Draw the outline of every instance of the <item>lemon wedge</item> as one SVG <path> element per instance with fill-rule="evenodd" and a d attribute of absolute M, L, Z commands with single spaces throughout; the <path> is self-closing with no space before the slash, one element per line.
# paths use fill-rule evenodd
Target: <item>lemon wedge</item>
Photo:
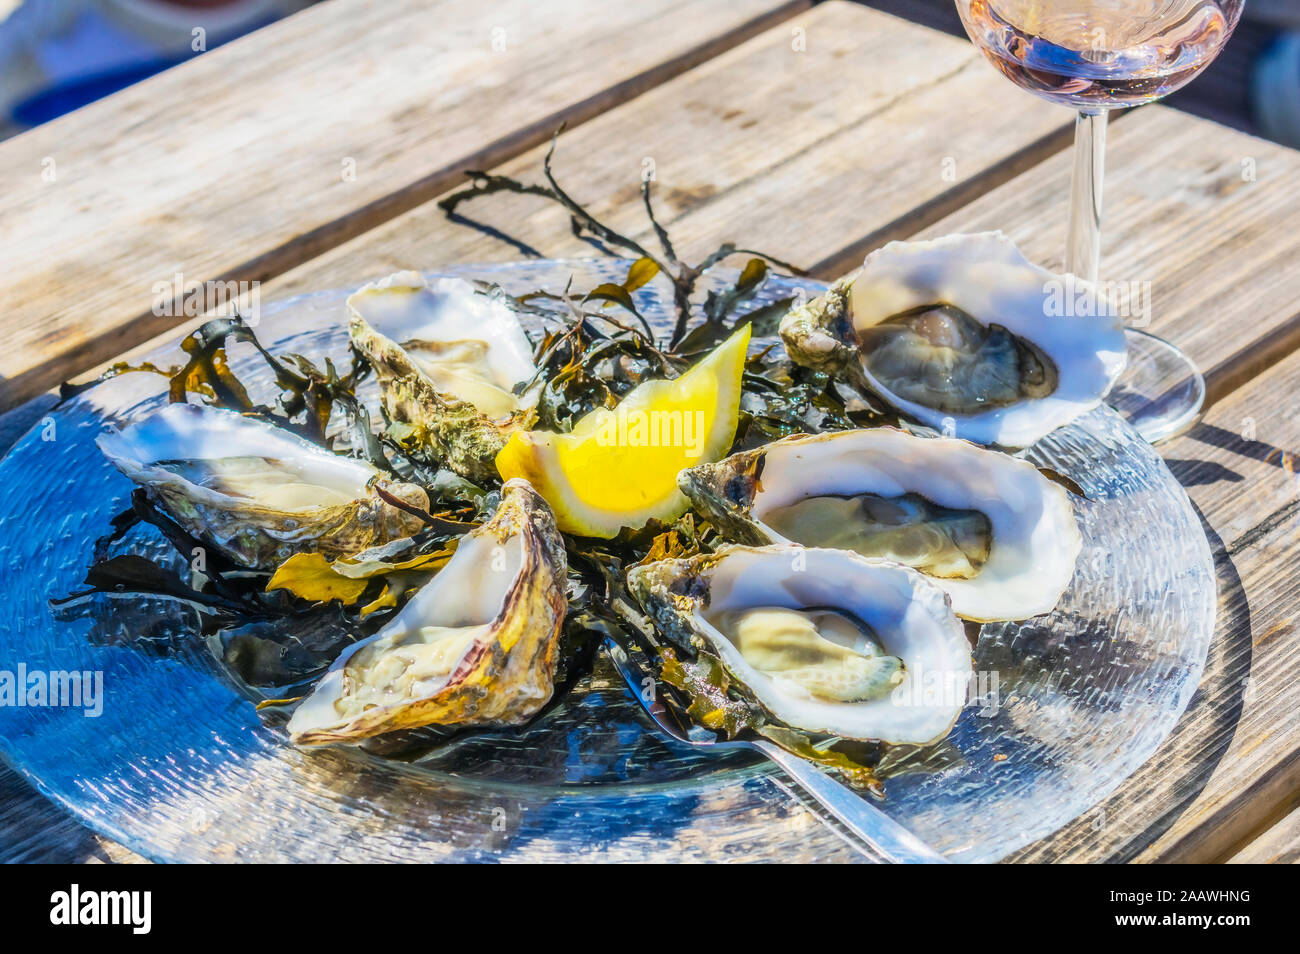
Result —
<path fill-rule="evenodd" d="M 628 393 L 614 409 L 598 408 L 578 420 L 570 433 L 515 431 L 495 459 L 501 478 L 525 477 L 552 507 L 560 530 L 579 535 L 608 538 L 617 535 L 622 527 L 639 528 L 651 520 L 669 521 L 684 513 L 689 503 L 676 484 L 677 473 L 684 468 L 721 459 L 730 447 L 737 427 L 743 370 L 751 329 L 747 324 L 677 379 L 646 381 Z"/>

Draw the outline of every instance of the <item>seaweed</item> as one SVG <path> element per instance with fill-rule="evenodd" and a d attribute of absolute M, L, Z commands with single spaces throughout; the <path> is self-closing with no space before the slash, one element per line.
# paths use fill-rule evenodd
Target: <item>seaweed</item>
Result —
<path fill-rule="evenodd" d="M 178 367 L 120 363 L 98 380 L 138 371 L 164 376 L 172 402 L 195 400 L 265 419 L 334 451 L 360 455 L 382 470 L 424 485 L 431 505 L 425 512 L 384 493 L 384 500 L 420 517 L 426 526 L 416 535 L 341 561 L 310 553 L 294 555 L 269 573 L 236 567 L 213 552 L 199 573 L 187 561 L 204 547 L 138 491 L 95 548 L 84 589 L 59 605 L 103 594 L 171 599 L 193 606 L 204 619 L 202 637 L 236 683 L 254 696 L 273 720 L 275 707 L 292 703 L 343 647 L 375 630 L 450 559 L 461 536 L 488 518 L 498 498 L 497 487 L 477 485 L 406 453 L 401 424 L 378 432 L 356 390 L 372 369 L 354 348 L 346 374 L 297 354 L 274 355 L 238 314 L 211 320 L 183 340 L 186 362 Z M 481 293 L 505 296 L 513 308 L 546 318 L 546 330 L 533 335 L 537 373 L 523 388 L 538 387 L 538 427 L 563 431 L 595 407 L 611 408 L 643 380 L 674 377 L 743 324 L 752 323 L 757 337 L 772 336 L 793 297 L 747 310 L 777 267 L 797 276 L 805 273 L 778 258 L 725 241 L 695 265 L 682 261 L 654 209 L 651 180 L 641 182 L 642 203 L 658 247 L 652 250 L 601 222 L 558 183 L 552 165 L 560 128 L 544 157 L 541 184 L 480 171 L 467 171 L 471 183 L 438 203 L 449 217 L 525 249 L 507 233 L 463 217 L 461 207 L 502 192 L 527 195 L 558 204 L 569 214 L 572 232 L 630 261 L 625 278 L 583 291 L 542 289 L 513 297 L 491 284 L 479 283 Z M 712 654 L 664 644 L 625 586 L 626 570 L 636 564 L 709 552 L 722 542 L 709 522 L 690 510 L 672 524 L 625 531 L 611 541 L 567 536 L 569 599 L 553 700 L 534 720 L 544 716 L 590 673 L 597 646 L 606 639 L 657 661 L 668 700 L 678 714 L 730 738 L 749 733 L 837 771 L 854 784 L 880 793 L 871 765 L 880 753 L 776 724 Z M 747 360 L 733 452 L 791 434 L 851 428 L 873 420 L 877 411 L 826 375 L 795 365 L 773 344 Z M 279 393 L 273 405 L 255 402 L 228 362 L 227 349 L 233 341 L 249 345 L 270 370 Z M 637 306 L 635 293 L 660 276 L 671 282 L 676 318 L 671 332 L 661 341 Z M 369 749 L 415 761 L 467 730 L 438 728 L 369 743 Z M 171 561 L 111 552 L 130 530 L 150 526 L 175 550 Z M 734 283 L 694 301 L 700 277 L 733 256 L 748 256 Z M 64 400 L 84 389 L 64 385 Z"/>
<path fill-rule="evenodd" d="M 704 310 L 705 325 L 723 325 L 737 304 L 753 295 L 766 275 L 768 262 L 796 275 L 807 274 L 801 269 L 772 255 L 739 247 L 735 243 L 725 242 L 696 265 L 680 261 L 665 228 L 655 214 L 652 198 L 652 178 L 643 177 L 640 190 L 644 209 L 661 248 L 658 257 L 639 243 L 598 220 L 559 185 L 551 165 L 559 137 L 564 129 L 563 124 L 553 136 L 543 162 L 543 175 L 547 184 L 524 183 L 509 177 L 475 170 L 465 172 L 472 184 L 438 201 L 438 206 L 450 217 L 456 220 L 458 208 L 467 202 L 503 192 L 537 196 L 559 204 L 569 214 L 572 234 L 579 237 L 589 236 L 603 243 L 602 247 L 618 249 L 636 256 L 644 275 L 652 265 L 672 283 L 677 319 L 667 345 L 669 351 L 679 350 L 696 315 L 691 299 L 700 277 L 713 267 L 735 255 L 751 256 L 735 286 L 722 294 L 710 295 Z"/>

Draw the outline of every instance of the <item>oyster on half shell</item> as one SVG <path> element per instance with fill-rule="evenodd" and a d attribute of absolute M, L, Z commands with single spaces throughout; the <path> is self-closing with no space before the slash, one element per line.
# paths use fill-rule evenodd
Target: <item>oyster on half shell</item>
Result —
<path fill-rule="evenodd" d="M 349 647 L 294 712 L 287 727 L 294 743 L 305 746 L 354 742 L 392 731 L 431 725 L 505 725 L 521 723 L 533 715 L 551 698 L 559 637 L 566 609 L 567 555 L 548 506 L 526 481 L 515 479 L 504 484 L 501 501 L 492 519 L 463 537 L 450 561 L 376 634 Z"/>
<path fill-rule="evenodd" d="M 514 430 L 531 426 L 536 420 L 537 389 L 521 390 L 535 373 L 531 346 L 514 312 L 498 299 L 477 292 L 469 282 L 453 278 L 426 280 L 418 272 L 406 271 L 363 286 L 348 298 L 350 338 L 355 346 L 371 361 L 380 385 L 384 411 L 390 421 L 413 426 L 416 442 L 430 458 L 475 481 L 497 478 L 494 459 Z"/>
<path fill-rule="evenodd" d="M 715 653 L 733 677 L 775 718 L 790 727 L 855 739 L 871 739 L 894 743 L 925 743 L 946 735 L 963 707 L 972 667 L 971 646 L 943 591 L 906 566 L 869 560 L 849 552 L 784 544 L 757 548 L 733 546 L 708 555 L 649 563 L 629 571 L 628 586 L 659 629 L 674 642 Z"/>
<path fill-rule="evenodd" d="M 782 321 L 779 332 L 793 361 L 844 377 L 916 421 L 953 436 L 988 445 L 1023 448 L 1099 404 L 1126 365 L 1126 341 L 1115 307 L 1096 284 L 1053 273 L 1031 263 L 1002 233 L 980 233 L 919 242 L 892 242 L 868 256 L 859 271 L 835 284 L 826 294 L 794 309 Z"/>
<path fill-rule="evenodd" d="M 851 550 L 867 557 L 903 563 L 921 571 L 950 596 L 956 614 L 975 621 L 1018 620 L 1052 611 L 1071 580 L 1082 541 L 1068 493 L 1025 461 L 955 439 L 919 437 L 890 427 L 796 436 L 682 471 L 678 478 L 681 489 L 727 540 L 755 545 L 786 542 Z"/>
<path fill-rule="evenodd" d="M 242 567 L 271 569 L 296 552 L 311 551 L 332 559 L 416 533 L 424 524 L 420 518 L 386 502 L 374 491 L 377 486 L 421 511 L 430 505 L 425 491 L 416 485 L 391 481 L 366 462 L 337 455 L 286 430 L 237 412 L 208 406 L 173 403 L 126 427 L 100 435 L 95 442 L 108 459 L 125 475 L 143 488 L 156 503 L 194 537 L 207 541 Z"/>

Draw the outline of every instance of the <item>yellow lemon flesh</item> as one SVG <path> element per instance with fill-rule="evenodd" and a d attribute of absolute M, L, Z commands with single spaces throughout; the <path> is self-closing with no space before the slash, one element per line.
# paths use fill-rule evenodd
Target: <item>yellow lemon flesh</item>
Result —
<path fill-rule="evenodd" d="M 516 431 L 495 459 L 502 478 L 525 477 L 547 501 L 555 513 L 559 530 L 579 535 L 610 538 L 624 527 L 639 528 L 651 520 L 669 521 L 683 514 L 689 503 L 677 487 L 677 474 L 684 468 L 721 459 L 732 445 L 737 425 L 743 371 L 751 327 L 740 328 L 700 362 L 676 379 L 643 382 L 612 410 L 599 408 L 580 419 L 569 434 L 540 431 Z"/>

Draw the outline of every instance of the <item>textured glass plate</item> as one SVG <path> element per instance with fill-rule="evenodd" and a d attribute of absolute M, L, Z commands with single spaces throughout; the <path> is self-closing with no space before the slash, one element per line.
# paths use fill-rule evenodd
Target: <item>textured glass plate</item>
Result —
<path fill-rule="evenodd" d="M 191 610 L 160 600 L 99 597 L 72 610 L 52 610 L 47 600 L 78 591 L 94 544 L 126 503 L 132 486 L 101 458 L 92 440 L 105 424 L 133 418 L 162 403 L 159 377 L 136 373 L 101 385 L 59 410 L 25 437 L 0 464 L 1 671 L 102 670 L 106 702 L 98 719 L 73 708 L 0 708 L 0 743 L 5 757 L 44 792 L 98 831 L 158 860 L 862 860 L 864 855 L 792 794 L 780 774 L 745 753 L 720 756 L 662 740 L 605 665 L 563 705 L 527 730 L 468 735 L 421 762 L 395 762 L 355 750 L 296 751 L 200 642 Z M 1145 760 L 1173 727 L 1199 681 L 1213 627 L 1215 589 L 1209 546 L 1186 494 L 1152 449 L 1113 412 L 1103 407 L 1042 441 L 1028 456 L 1075 478 L 1091 499 L 1077 507 L 1085 542 L 1073 583 L 1054 613 L 1025 623 L 985 625 L 974 656 L 985 698 L 968 706 L 945 743 L 892 760 L 884 809 L 955 861 L 993 861 L 1055 830 L 1099 801 Z M 263 308 L 258 335 L 270 346 L 346 362 L 345 290 L 313 294 Z M 459 267 L 441 272 L 497 281 L 511 291 L 582 289 L 625 275 L 626 264 L 607 261 Z M 671 317 L 671 297 L 658 281 L 637 294 L 643 312 L 662 327 Z M 773 279 L 758 304 L 822 285 Z M 231 356 L 239 373 L 266 383 L 264 368 L 237 345 Z M 137 535 L 137 550 L 155 545 Z"/>

